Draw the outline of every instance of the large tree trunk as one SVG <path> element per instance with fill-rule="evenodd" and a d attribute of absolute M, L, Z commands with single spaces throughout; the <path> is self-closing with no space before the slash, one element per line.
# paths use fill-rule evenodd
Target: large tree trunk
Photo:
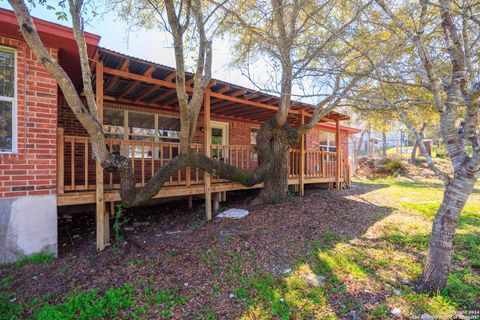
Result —
<path fill-rule="evenodd" d="M 475 182 L 474 178 L 456 177 L 450 181 L 445 190 L 443 201 L 436 215 L 433 225 L 431 238 L 426 263 L 418 285 L 417 290 L 421 292 L 434 292 L 445 287 L 450 270 L 453 239 L 459 217 L 474 186 Z"/>
<path fill-rule="evenodd" d="M 259 160 L 262 166 L 268 163 L 268 172 L 265 176 L 264 183 L 264 187 L 261 191 L 259 197 L 253 203 L 275 203 L 280 202 L 286 199 L 288 195 L 289 159 L 289 149 L 291 145 L 298 143 L 299 138 L 299 134 L 287 124 L 279 128 L 276 125 L 275 119 L 271 119 L 263 124 L 257 137 L 257 148 L 259 155 Z"/>
<path fill-rule="evenodd" d="M 289 160 L 289 145 L 282 142 L 276 139 L 272 139 L 270 148 L 273 156 L 272 163 L 273 170 L 265 177 L 264 186 L 261 191 L 259 196 L 259 200 L 264 203 L 276 203 L 284 201 L 288 195 Z"/>

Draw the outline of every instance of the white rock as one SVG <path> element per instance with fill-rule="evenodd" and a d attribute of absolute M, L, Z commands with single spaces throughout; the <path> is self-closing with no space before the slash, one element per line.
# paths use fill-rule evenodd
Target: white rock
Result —
<path fill-rule="evenodd" d="M 230 292 L 229 297 L 231 299 L 235 298 L 235 296 L 232 292 L 231 294 Z"/>
<path fill-rule="evenodd" d="M 184 285 L 186 287 L 189 285 L 188 282 L 185 282 Z"/>
<path fill-rule="evenodd" d="M 430 320 L 435 318 L 433 317 L 429 314 L 427 313 L 425 313 L 421 315 L 421 319 L 424 320 Z"/>
<path fill-rule="evenodd" d="M 286 269 L 285 269 L 281 272 L 284 274 L 291 274 L 292 273 L 292 269 L 288 268 Z"/>
<path fill-rule="evenodd" d="M 217 215 L 217 217 L 221 218 L 225 218 L 238 219 L 242 218 L 248 215 L 249 213 L 248 211 L 241 209 L 231 208 L 233 209 L 229 209 Z"/>
<path fill-rule="evenodd" d="M 184 231 L 180 230 L 176 230 L 174 231 L 166 231 L 166 234 L 170 235 L 182 233 Z"/>
<path fill-rule="evenodd" d="M 396 316 L 400 315 L 401 314 L 401 310 L 398 308 L 393 308 L 395 309 L 391 310 L 391 314 L 395 315 Z"/>
<path fill-rule="evenodd" d="M 407 285 L 411 283 L 410 282 L 408 279 L 404 278 L 402 278 L 401 281 L 402 283 Z"/>
<path fill-rule="evenodd" d="M 395 295 L 401 296 L 399 295 L 401 295 L 401 291 L 396 289 L 393 290 L 393 291 Z"/>
<path fill-rule="evenodd" d="M 321 275 L 311 274 L 309 274 L 305 276 L 307 283 L 313 286 L 318 287 L 323 285 L 325 280 L 325 277 Z"/>
<path fill-rule="evenodd" d="M 283 302 L 286 300 L 284 298 L 280 298 L 280 301 Z"/>

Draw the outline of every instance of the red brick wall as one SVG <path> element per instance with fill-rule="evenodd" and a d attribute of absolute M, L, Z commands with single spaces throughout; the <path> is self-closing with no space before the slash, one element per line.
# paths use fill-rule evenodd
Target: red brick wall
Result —
<path fill-rule="evenodd" d="M 87 132 L 77 119 L 70 108 L 67 104 L 63 96 L 58 96 L 58 127 L 63 128 L 64 130 L 64 135 L 87 136 Z"/>
<path fill-rule="evenodd" d="M 7 198 L 31 195 L 47 195 L 56 193 L 56 155 L 57 99 L 57 85 L 55 80 L 51 78 L 43 66 L 39 63 L 23 41 L 0 37 L 0 45 L 16 48 L 17 62 L 17 111 L 18 145 L 17 154 L 0 154 L 0 198 Z M 52 56 L 57 60 L 57 50 L 50 49 Z"/>
<path fill-rule="evenodd" d="M 319 148 L 320 138 L 320 132 L 325 131 L 335 133 L 334 129 L 327 128 L 323 128 L 319 126 L 317 126 L 311 130 L 306 136 L 306 148 L 309 149 L 313 149 L 317 150 Z M 347 131 L 341 129 L 340 134 L 340 139 L 341 149 L 344 155 L 349 153 L 348 152 L 348 135 Z"/>

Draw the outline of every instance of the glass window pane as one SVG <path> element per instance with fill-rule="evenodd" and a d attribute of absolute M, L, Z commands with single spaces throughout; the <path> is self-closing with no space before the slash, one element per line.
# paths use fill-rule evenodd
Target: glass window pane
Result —
<path fill-rule="evenodd" d="M 14 71 L 15 73 L 14 66 L 14 52 L 7 51 L 0 49 L 0 96 L 9 97 L 14 97 L 14 82 L 15 76 Z"/>
<path fill-rule="evenodd" d="M 252 145 L 256 145 L 256 140 L 258 133 L 260 129 L 256 128 L 251 128 L 250 135 L 250 142 Z"/>
<path fill-rule="evenodd" d="M 177 142 L 180 138 L 180 119 L 170 117 L 166 117 L 159 115 L 158 118 L 158 133 L 160 141 L 169 142 Z"/>
<path fill-rule="evenodd" d="M 6 101 L 0 101 L 0 151 L 5 152 L 13 150 L 13 103 Z"/>

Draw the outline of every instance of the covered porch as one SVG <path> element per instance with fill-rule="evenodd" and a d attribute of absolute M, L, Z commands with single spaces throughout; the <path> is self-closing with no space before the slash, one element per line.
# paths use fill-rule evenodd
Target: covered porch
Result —
<path fill-rule="evenodd" d="M 138 186 L 144 185 L 156 170 L 178 154 L 179 146 L 178 138 L 179 122 L 174 69 L 100 48 L 93 65 L 97 104 L 103 120 L 109 149 L 130 159 L 135 172 Z M 271 117 L 278 108 L 279 98 L 224 82 L 213 80 L 205 93 L 204 102 L 192 148 L 211 157 L 247 170 L 252 170 L 259 164 L 254 141 L 255 135 L 261 123 Z M 118 191 L 120 181 L 117 174 L 104 171 L 95 161 L 88 135 L 78 131 L 73 131 L 71 126 L 65 124 L 58 129 L 58 205 L 96 204 L 97 234 L 97 249 L 102 250 L 109 241 L 109 214 L 113 213 L 115 202 L 120 200 Z M 300 143 L 289 151 L 290 156 L 289 183 L 296 192 L 303 196 L 305 183 L 328 183 L 338 189 L 350 184 L 348 157 L 343 155 L 340 143 L 340 121 L 348 119 L 346 115 L 333 112 L 320 121 L 335 123 L 335 143 L 334 150 L 318 148 L 307 149 L 304 136 Z M 206 217 L 210 221 L 213 212 L 217 210 L 220 202 L 225 200 L 227 191 L 247 189 L 240 184 L 228 181 L 194 168 L 186 168 L 176 172 L 156 196 L 157 198 L 186 197 L 191 206 L 193 196 L 204 197 Z M 293 126 L 301 125 L 309 120 L 313 106 L 297 102 L 289 114 L 289 123 Z M 191 74 L 187 79 L 188 87 L 193 83 Z M 245 127 L 243 131 L 235 131 L 236 127 Z M 261 188 L 264 184 L 258 184 L 252 188 Z"/>

